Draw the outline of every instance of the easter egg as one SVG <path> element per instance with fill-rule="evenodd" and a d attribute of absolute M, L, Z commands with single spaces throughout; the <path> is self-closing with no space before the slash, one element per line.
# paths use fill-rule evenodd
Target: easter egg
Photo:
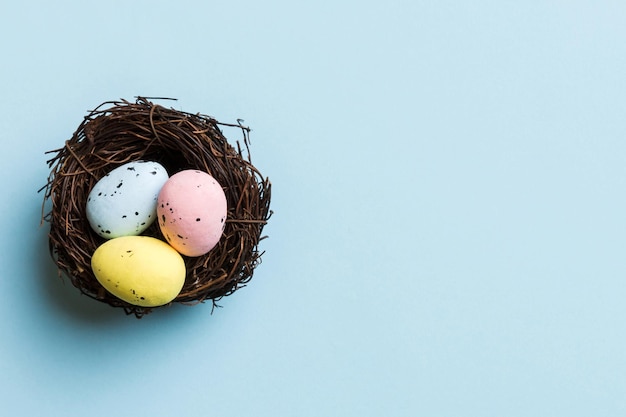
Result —
<path fill-rule="evenodd" d="M 86 206 L 86 215 L 92 229 L 100 236 L 109 239 L 122 236 L 139 235 L 151 225 L 156 218 L 156 206 L 158 194 L 168 177 L 167 172 L 164 167 L 155 162 L 145 161 L 133 161 L 117 167 L 107 174 L 96 183 L 88 195 Z"/>
<path fill-rule="evenodd" d="M 171 176 L 164 185 L 159 194 L 157 205 L 157 212 L 160 229 L 170 245 L 182 254 L 193 257 L 205 254 L 211 250 L 218 242 L 224 230 L 227 213 L 227 203 L 225 194 L 221 186 L 210 174 L 197 170 L 184 170 Z"/>
<path fill-rule="evenodd" d="M 131 304 L 146 307 L 154 307 L 166 304 L 173 300 L 180 292 L 184 283 L 186 272 L 184 261 L 181 255 L 168 244 L 158 239 L 146 236 L 125 236 L 112 239 L 105 242 L 96 249 L 91 259 L 92 270 L 96 278 L 104 288 L 117 297 Z"/>

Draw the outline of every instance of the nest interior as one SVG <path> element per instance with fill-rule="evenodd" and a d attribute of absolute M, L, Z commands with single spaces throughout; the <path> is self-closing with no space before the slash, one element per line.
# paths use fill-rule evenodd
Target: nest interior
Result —
<path fill-rule="evenodd" d="M 50 224 L 49 239 L 50 253 L 60 272 L 66 274 L 74 286 L 87 296 L 115 307 L 123 308 L 126 313 L 141 317 L 154 309 L 128 304 L 106 291 L 95 278 L 90 265 L 92 255 L 96 248 L 105 241 L 91 229 L 85 214 L 86 199 L 91 189 L 99 179 L 118 166 L 131 161 L 144 160 L 156 161 L 165 167 L 170 175 L 185 169 L 199 169 L 212 175 L 224 188 L 228 207 L 227 220 L 223 235 L 218 245 L 205 255 L 197 257 L 184 257 L 187 273 L 183 289 L 173 302 L 192 304 L 211 300 L 215 308 L 217 301 L 247 284 L 262 256 L 257 244 L 263 239 L 262 230 L 271 215 L 270 206 L 271 184 L 251 162 L 249 148 L 249 128 L 236 124 L 221 123 L 209 116 L 183 112 L 152 103 L 149 99 L 140 97 L 134 102 L 122 100 L 105 102 L 89 113 L 63 147 L 49 152 L 54 155 L 47 161 L 51 170 L 45 189 L 44 203 L 51 200 L 51 210 L 41 217 Z M 238 128 L 243 132 L 243 148 L 238 140 L 235 147 L 229 143 L 221 130 L 223 126 Z M 141 235 L 164 239 L 156 222 Z"/>

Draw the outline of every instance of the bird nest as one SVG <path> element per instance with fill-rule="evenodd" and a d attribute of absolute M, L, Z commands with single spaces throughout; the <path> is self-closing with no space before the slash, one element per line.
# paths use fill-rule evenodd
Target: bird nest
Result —
<path fill-rule="evenodd" d="M 143 160 L 155 161 L 165 167 L 170 175 L 186 169 L 196 169 L 209 173 L 222 185 L 227 199 L 227 220 L 223 234 L 218 244 L 207 254 L 197 257 L 185 257 L 186 277 L 182 290 L 172 303 L 194 304 L 211 300 L 214 308 L 221 298 L 230 294 L 248 283 L 263 254 L 258 248 L 263 228 L 271 215 L 270 208 L 271 184 L 251 162 L 249 148 L 249 128 L 242 125 L 222 123 L 206 115 L 186 113 L 154 104 L 146 98 L 139 97 L 134 103 L 124 100 L 105 102 L 89 113 L 62 148 L 47 153 L 54 154 L 47 162 L 51 170 L 45 190 L 44 202 L 51 201 L 51 211 L 42 215 L 42 222 L 46 221 L 50 224 L 49 239 L 50 253 L 59 270 L 59 274 L 65 273 L 76 288 L 89 297 L 119 308 L 139 318 L 150 312 L 153 308 L 132 305 L 112 295 L 98 282 L 91 269 L 91 258 L 96 248 L 105 241 L 92 230 L 86 216 L 86 203 L 88 194 L 97 181 L 113 169 L 130 161 Z M 237 140 L 236 147 L 228 143 L 221 127 L 239 128 L 243 134 L 243 147 Z M 156 221 L 142 235 L 165 240 Z"/>

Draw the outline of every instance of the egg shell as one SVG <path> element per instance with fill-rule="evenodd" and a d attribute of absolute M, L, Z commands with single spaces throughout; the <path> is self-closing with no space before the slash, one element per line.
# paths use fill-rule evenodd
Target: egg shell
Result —
<path fill-rule="evenodd" d="M 210 251 L 218 242 L 224 230 L 227 213 L 227 202 L 225 194 L 220 184 L 210 175 L 200 170 L 184 170 L 171 176 L 162 188 L 158 198 L 157 212 L 160 228 L 168 243 L 182 254 L 193 257 L 203 255 Z"/>
<path fill-rule="evenodd" d="M 181 255 L 168 244 L 156 238 L 145 236 L 126 236 L 108 240 L 98 247 L 92 256 L 91 263 L 92 269 L 96 278 L 105 289 L 117 297 L 131 304 L 146 307 L 155 307 L 169 303 L 179 294 L 183 286 L 186 274 L 185 264 Z"/>
<path fill-rule="evenodd" d="M 123 236 L 138 235 L 147 229 L 156 219 L 156 207 L 158 194 L 168 177 L 167 172 L 163 166 L 155 162 L 147 161 L 133 161 L 115 168 L 96 183 L 88 195 L 86 206 L 86 215 L 92 229 L 100 236 L 107 239 Z"/>

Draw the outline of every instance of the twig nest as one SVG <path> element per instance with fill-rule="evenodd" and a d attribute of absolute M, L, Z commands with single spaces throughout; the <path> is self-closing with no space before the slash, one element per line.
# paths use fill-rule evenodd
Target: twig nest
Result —
<path fill-rule="evenodd" d="M 65 273 L 76 288 L 91 298 L 123 309 L 126 313 L 141 317 L 156 308 L 128 302 L 105 289 L 95 276 L 91 263 L 93 254 L 107 239 L 106 228 L 91 224 L 86 211 L 88 199 L 95 185 L 114 169 L 133 162 L 151 161 L 163 166 L 170 176 L 183 172 L 200 172 L 215 180 L 226 199 L 226 215 L 221 217 L 221 236 L 208 252 L 197 256 L 192 252 L 182 255 L 185 267 L 184 283 L 179 293 L 171 302 L 194 304 L 210 300 L 215 307 L 217 301 L 247 284 L 260 261 L 262 253 L 258 247 L 264 227 L 271 215 L 270 206 L 271 184 L 251 163 L 249 148 L 249 128 L 238 124 L 221 123 L 209 116 L 188 113 L 166 108 L 141 97 L 133 103 L 123 100 L 103 103 L 88 114 L 72 136 L 62 148 L 49 152 L 55 155 L 47 162 L 51 170 L 45 190 L 44 201 L 51 200 L 52 210 L 42 218 L 50 224 L 49 241 L 50 251 L 60 273 Z M 157 220 L 145 229 L 138 229 L 141 235 L 172 243 L 173 237 L 166 238 Z M 228 142 L 221 129 L 225 126 L 240 129 L 243 135 L 243 147 L 237 140 L 235 148 Z"/>

